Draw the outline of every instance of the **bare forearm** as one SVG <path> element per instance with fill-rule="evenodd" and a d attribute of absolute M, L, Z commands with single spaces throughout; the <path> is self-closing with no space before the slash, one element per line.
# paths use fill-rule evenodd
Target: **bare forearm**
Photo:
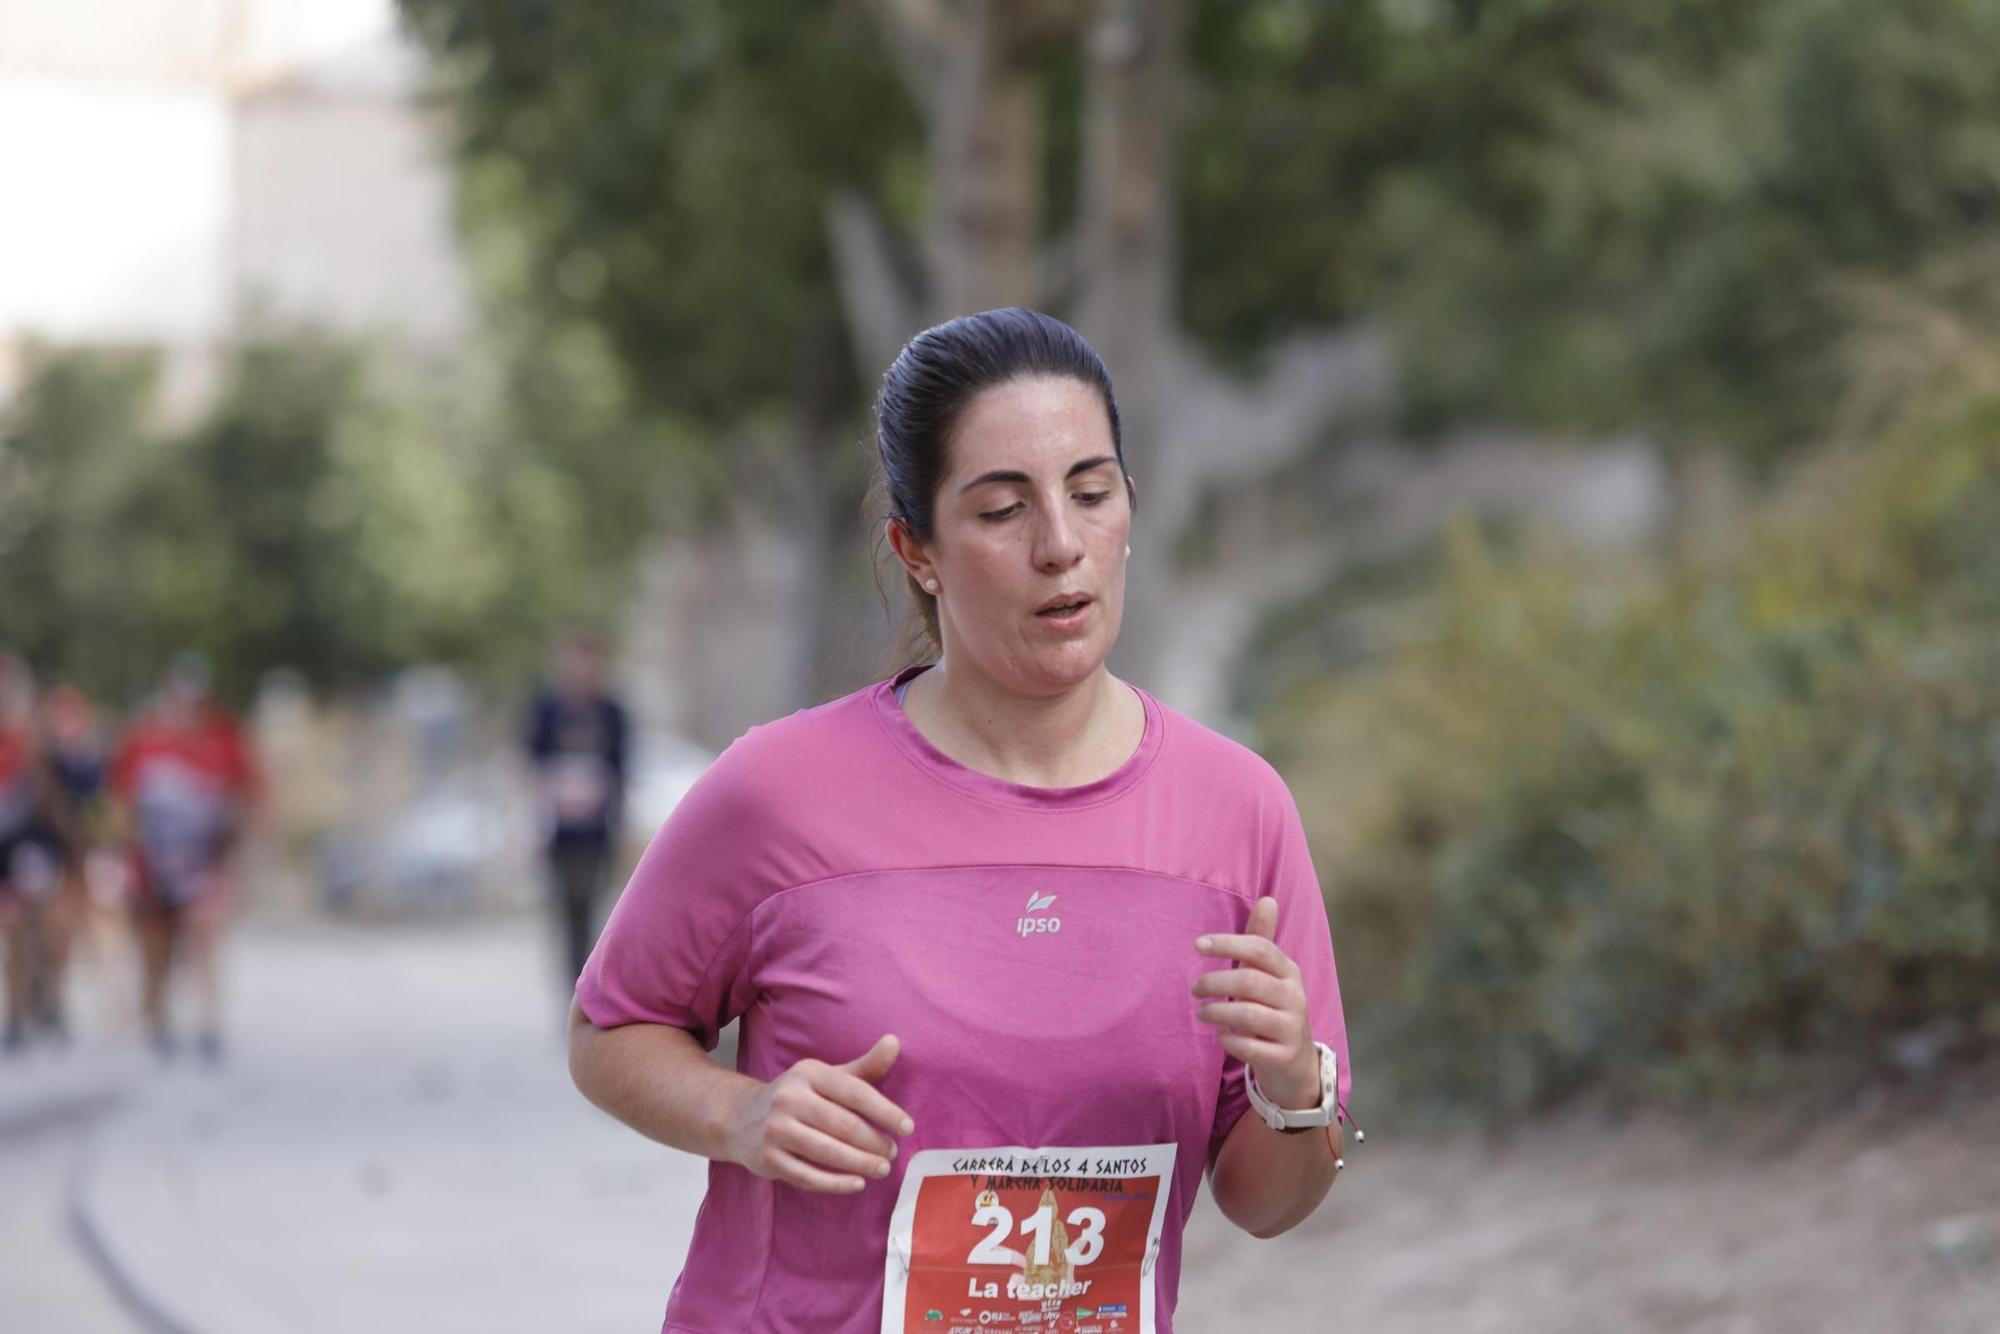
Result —
<path fill-rule="evenodd" d="M 1343 1140 L 1340 1126 L 1288 1135 L 1270 1129 L 1253 1111 L 1239 1117 L 1218 1153 L 1211 1177 L 1211 1191 L 1221 1213 L 1233 1223 L 1260 1238 L 1272 1238 L 1294 1227 L 1312 1214 L 1331 1189 Z"/>
<path fill-rule="evenodd" d="M 655 1141 L 710 1159 L 727 1158 L 726 1130 L 740 1104 L 758 1088 L 757 1081 L 714 1063 L 692 1034 L 669 1026 L 639 1023 L 599 1031 L 572 1005 L 568 1061 L 573 1081 L 586 1098 L 609 1114 Z"/>

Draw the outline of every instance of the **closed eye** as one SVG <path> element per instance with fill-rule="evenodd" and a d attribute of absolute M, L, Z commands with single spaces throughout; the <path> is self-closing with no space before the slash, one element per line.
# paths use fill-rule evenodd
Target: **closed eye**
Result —
<path fill-rule="evenodd" d="M 978 516 L 984 520 L 991 522 L 1001 521 L 1012 516 L 1022 506 L 1017 502 L 1000 511 L 983 512 Z M 1089 493 L 1079 493 L 1076 498 L 1082 503 L 1089 506 L 1096 506 L 1109 498 L 1111 491 L 1100 491 Z"/>

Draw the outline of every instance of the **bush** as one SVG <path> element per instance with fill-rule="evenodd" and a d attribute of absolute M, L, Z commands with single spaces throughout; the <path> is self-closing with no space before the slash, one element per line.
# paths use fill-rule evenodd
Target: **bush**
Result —
<path fill-rule="evenodd" d="M 627 586 L 621 559 L 594 541 L 613 521 L 585 505 L 574 476 L 528 447 L 469 374 L 385 348 L 352 345 L 302 331 L 268 330 L 233 347 L 218 394 L 196 421 L 176 431 L 158 422 L 154 358 L 90 351 L 34 351 L 22 392 L 0 412 L 0 643 L 24 655 L 40 673 L 124 702 L 148 689 L 173 651 L 194 646 L 212 657 L 222 694 L 242 701 L 266 671 L 288 666 L 321 691 L 350 690 L 409 663 L 449 661 L 503 681 L 532 669 L 551 626 L 613 609 Z"/>
<path fill-rule="evenodd" d="M 1386 799 L 1364 812 L 1326 875 L 1357 1031 L 1407 1091 L 1494 1113 L 1518 1111 L 1589 1088 L 1640 1099 L 1754 1091 L 1820 1057 L 1866 1064 L 1892 1034 L 1933 1020 L 2000 1037 L 2000 394 L 1971 393 L 1876 442 L 1819 464 L 1721 554 L 1681 555 L 1657 570 L 1607 573 L 1548 556 L 1501 557 L 1469 530 L 1453 539 L 1432 635 L 1365 679 L 1322 684 L 1287 701 L 1285 728 L 1322 751 L 1333 734 L 1387 768 Z M 1296 777 L 1309 821 L 1326 785 L 1310 767 Z"/>

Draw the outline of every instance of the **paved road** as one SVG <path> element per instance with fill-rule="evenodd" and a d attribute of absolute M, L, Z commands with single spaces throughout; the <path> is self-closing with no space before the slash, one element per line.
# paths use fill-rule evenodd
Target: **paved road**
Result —
<path fill-rule="evenodd" d="M 0 1126 L 14 1106 L 23 1127 L 0 1135 L 0 1211 L 8 1241 L 0 1250 L 0 1330 L 56 1334 L 347 1334 L 356 1329 L 611 1334 L 656 1329 L 705 1185 L 705 1164 L 650 1144 L 587 1106 L 570 1086 L 562 1059 L 563 1006 L 537 921 L 426 928 L 253 930 L 237 940 L 231 959 L 232 1050 L 223 1070 L 156 1065 L 125 1040 L 88 1042 L 64 1064 L 38 1057 L 40 1100 L 22 1098 L 33 1078 L 0 1085 Z M 1232 1236 L 1205 1208 L 1190 1245 L 1227 1259 Z"/>
<path fill-rule="evenodd" d="M 645 1142 L 588 1107 L 570 1087 L 562 1060 L 560 1000 L 537 932 L 522 924 L 389 932 L 325 930 L 249 936 L 236 951 L 232 1003 L 237 1016 L 225 1070 L 174 1069 L 148 1080 L 99 1138 L 82 1202 L 125 1280 L 193 1334 L 350 1334 L 354 1329 L 619 1332 L 655 1330 L 702 1192 L 703 1165 Z"/>
<path fill-rule="evenodd" d="M 64 1078 L 60 1072 L 16 1069 L 0 1074 L 12 1084 L 6 1106 L 16 1114 L 0 1123 L 0 1278 L 0 1329 L 47 1334 L 148 1334 L 127 1313 L 81 1243 L 76 1224 L 74 1194 L 85 1167 L 91 1129 L 115 1107 L 114 1079 Z M 23 1087 L 32 1081 L 37 1085 L 32 1103 Z"/>

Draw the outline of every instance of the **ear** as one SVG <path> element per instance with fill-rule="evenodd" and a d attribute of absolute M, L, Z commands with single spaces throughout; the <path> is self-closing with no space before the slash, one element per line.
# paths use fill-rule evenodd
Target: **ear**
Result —
<path fill-rule="evenodd" d="M 885 521 L 888 541 L 896 556 L 907 572 L 921 584 L 924 579 L 932 575 L 933 567 L 925 546 L 912 535 L 906 525 L 899 519 L 891 518 Z"/>

